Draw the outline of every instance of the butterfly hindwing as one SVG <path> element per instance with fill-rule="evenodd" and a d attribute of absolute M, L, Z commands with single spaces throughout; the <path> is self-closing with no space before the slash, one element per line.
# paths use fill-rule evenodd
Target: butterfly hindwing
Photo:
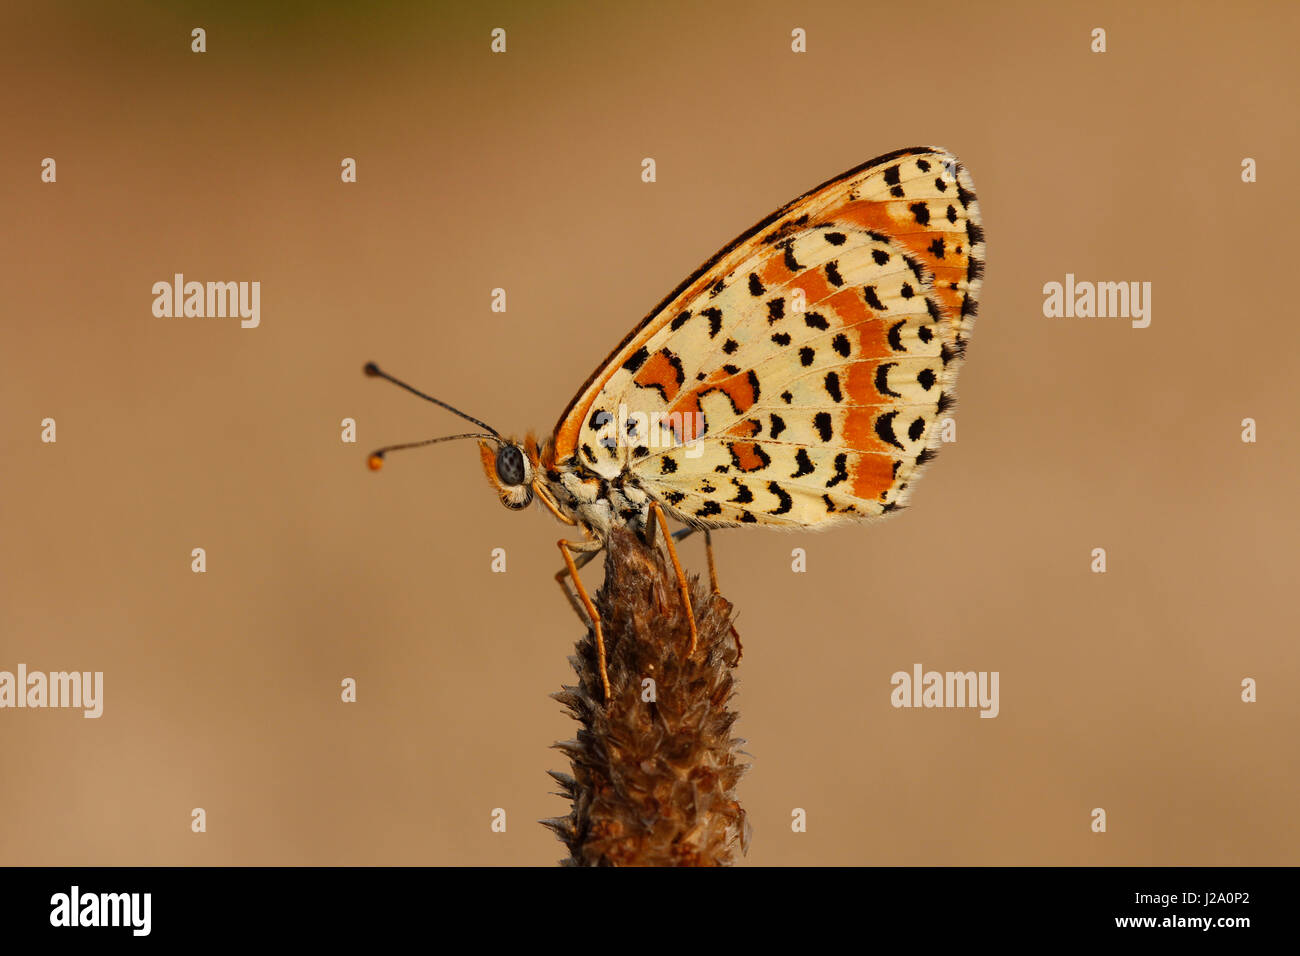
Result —
<path fill-rule="evenodd" d="M 796 200 L 726 248 L 662 304 L 597 372 L 556 428 L 557 459 L 572 454 L 584 466 L 609 477 L 630 466 L 643 487 L 684 520 L 711 526 L 733 524 L 810 525 L 882 514 L 905 504 L 909 486 L 938 443 L 937 421 L 948 406 L 975 310 L 983 263 L 983 235 L 972 185 L 964 169 L 942 149 L 903 150 L 860 167 Z"/>

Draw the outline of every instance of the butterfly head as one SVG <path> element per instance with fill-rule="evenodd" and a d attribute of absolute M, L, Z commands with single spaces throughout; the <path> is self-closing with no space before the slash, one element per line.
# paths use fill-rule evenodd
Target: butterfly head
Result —
<path fill-rule="evenodd" d="M 513 510 L 521 510 L 531 504 L 534 496 L 533 483 L 538 464 L 536 442 L 530 437 L 523 442 L 507 439 L 493 440 L 481 437 L 479 443 L 481 460 L 489 482 L 495 489 L 504 505 Z"/>

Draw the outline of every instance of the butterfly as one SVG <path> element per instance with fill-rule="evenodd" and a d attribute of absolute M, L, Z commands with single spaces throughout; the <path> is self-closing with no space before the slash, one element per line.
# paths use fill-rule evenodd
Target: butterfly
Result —
<path fill-rule="evenodd" d="M 704 263 L 634 327 L 579 389 L 548 437 L 516 440 L 367 363 L 365 373 L 390 381 L 484 429 L 478 432 L 384 447 L 370 454 L 369 465 L 378 470 L 387 452 L 457 439 L 477 438 L 484 472 L 505 506 L 520 511 L 536 501 L 583 537 L 557 542 L 566 566 L 556 575 L 569 598 L 567 574 L 593 627 L 605 699 L 611 698 L 600 618 L 579 577 L 579 569 L 603 548 L 613 528 L 625 525 L 654 543 L 660 528 L 687 608 L 691 600 L 673 541 L 697 529 L 705 532 L 711 580 L 717 591 L 709 531 L 729 527 L 818 529 L 845 522 L 876 519 L 902 508 L 940 441 L 940 420 L 953 405 L 955 384 L 976 315 L 985 259 L 984 231 L 971 177 L 955 156 L 938 147 L 914 147 L 885 154 L 828 181 L 772 213 Z M 687 526 L 674 536 L 667 532 L 668 515 Z M 697 650 L 693 619 L 688 656 Z"/>

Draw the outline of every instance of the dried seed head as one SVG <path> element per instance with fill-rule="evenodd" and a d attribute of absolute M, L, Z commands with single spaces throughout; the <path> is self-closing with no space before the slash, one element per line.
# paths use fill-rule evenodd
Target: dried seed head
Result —
<path fill-rule="evenodd" d="M 737 849 L 747 849 L 748 825 L 734 791 L 747 766 L 741 761 L 743 740 L 730 736 L 737 715 L 727 707 L 735 687 L 732 671 L 737 654 L 729 602 L 691 581 L 699 647 L 688 661 L 689 626 L 676 579 L 660 549 L 650 548 L 629 532 L 617 531 L 607 544 L 605 581 L 595 600 L 602 619 L 611 692 L 608 708 L 603 702 L 593 633 L 590 628 L 571 659 L 580 681 L 554 695 L 582 725 L 575 739 L 554 745 L 571 759 L 572 774 L 551 773 L 574 808 L 567 816 L 544 821 L 570 850 L 566 865 L 729 865 Z"/>

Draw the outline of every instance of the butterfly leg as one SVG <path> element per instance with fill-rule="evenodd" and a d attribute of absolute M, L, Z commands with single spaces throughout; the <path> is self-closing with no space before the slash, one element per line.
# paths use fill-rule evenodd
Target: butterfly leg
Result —
<path fill-rule="evenodd" d="M 672 563 L 686 611 L 690 628 L 690 642 L 687 657 L 691 656 L 696 652 L 698 638 L 688 583 L 681 567 L 673 541 L 674 535 L 669 532 L 665 518 L 658 502 L 652 501 L 650 505 L 646 531 L 647 543 L 654 543 L 658 527 L 662 527 L 667 552 Z"/>
<path fill-rule="evenodd" d="M 582 582 L 578 572 L 580 565 L 575 562 L 573 555 L 575 551 L 579 553 L 582 566 L 589 561 L 604 547 L 603 542 L 597 539 L 575 542 L 570 542 L 562 539 L 557 543 L 566 564 L 566 569 L 555 576 L 563 588 L 564 584 L 562 576 L 566 571 L 572 580 L 578 596 L 590 619 L 594 631 L 598 662 L 605 703 L 609 702 L 611 694 L 606 663 L 606 654 L 600 617 Z"/>
<path fill-rule="evenodd" d="M 561 588 L 575 613 L 584 625 L 590 623 L 590 619 L 583 605 L 575 594 L 573 589 L 569 587 L 564 578 L 571 573 L 566 563 L 554 576 L 557 583 Z M 583 551 L 578 554 L 574 562 L 576 569 L 580 570 L 599 554 L 597 548 L 589 551 Z"/>
<path fill-rule="evenodd" d="M 718 586 L 711 540 L 711 532 L 705 531 L 706 553 L 709 571 L 711 590 L 714 594 L 721 593 Z M 698 530 L 693 525 L 673 532 L 672 537 L 675 542 L 680 542 Z"/>
<path fill-rule="evenodd" d="M 706 529 L 705 534 L 706 554 L 709 571 L 712 594 L 719 594 L 720 590 L 717 581 L 716 569 L 711 539 L 711 533 Z M 733 623 L 730 630 L 736 645 L 736 664 L 739 664 L 743 656 L 743 644 Z M 688 527 L 674 532 L 672 536 L 675 541 L 680 542 L 697 530 L 695 527 Z"/>

